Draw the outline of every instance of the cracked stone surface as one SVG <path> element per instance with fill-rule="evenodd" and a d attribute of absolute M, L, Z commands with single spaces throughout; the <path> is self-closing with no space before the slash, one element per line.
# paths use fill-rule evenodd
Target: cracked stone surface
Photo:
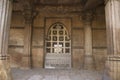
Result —
<path fill-rule="evenodd" d="M 15 80 L 102 80 L 102 73 L 100 72 L 95 71 L 81 70 L 70 69 L 66 70 L 57 70 L 43 69 L 38 69 L 24 70 L 16 69 L 12 69 L 12 75 L 14 79 Z"/>

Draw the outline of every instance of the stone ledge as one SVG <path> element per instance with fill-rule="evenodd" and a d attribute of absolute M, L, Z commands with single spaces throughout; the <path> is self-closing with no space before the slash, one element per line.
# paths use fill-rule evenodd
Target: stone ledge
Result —
<path fill-rule="evenodd" d="M 9 58 L 9 56 L 7 55 L 0 55 L 0 60 L 8 60 Z"/>
<path fill-rule="evenodd" d="M 108 55 L 107 61 L 120 61 L 120 55 L 110 55 L 109 57 Z"/>

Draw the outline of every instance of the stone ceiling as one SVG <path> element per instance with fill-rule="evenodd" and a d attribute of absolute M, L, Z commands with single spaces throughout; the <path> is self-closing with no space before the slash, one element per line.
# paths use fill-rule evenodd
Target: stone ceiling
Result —
<path fill-rule="evenodd" d="M 67 4 L 76 3 L 80 3 L 80 0 L 40 0 L 41 4 L 42 3 L 55 4 Z"/>
<path fill-rule="evenodd" d="M 87 1 L 85 0 L 34 0 L 35 2 L 43 4 L 54 4 L 52 5 L 57 4 L 78 4 L 79 3 Z"/>
<path fill-rule="evenodd" d="M 56 11 L 60 12 L 58 11 L 68 12 L 80 12 L 81 10 L 92 9 L 104 4 L 104 0 L 14 0 L 14 10 L 19 10 L 23 8 L 20 8 L 20 6 L 25 4 L 26 5 L 30 7 L 31 7 L 31 5 L 35 7 L 33 9 L 39 8 L 41 11 L 47 11 L 45 10 L 49 11 L 53 11 L 51 10 Z"/>

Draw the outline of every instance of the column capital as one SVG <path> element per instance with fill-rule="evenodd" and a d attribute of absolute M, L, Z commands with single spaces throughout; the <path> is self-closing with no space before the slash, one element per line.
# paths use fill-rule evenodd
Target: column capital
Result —
<path fill-rule="evenodd" d="M 23 12 L 22 11 L 25 21 L 25 23 L 31 23 L 32 21 L 32 10 L 30 9 L 24 9 Z"/>
<path fill-rule="evenodd" d="M 94 17 L 93 12 L 94 11 L 91 10 L 83 12 L 82 20 L 86 23 L 91 23 L 92 22 Z"/>
<path fill-rule="evenodd" d="M 33 11 L 32 9 L 24 9 L 23 11 L 23 15 L 25 19 L 25 22 L 28 23 L 32 23 L 32 20 L 36 17 L 37 13 L 37 11 Z"/>
<path fill-rule="evenodd" d="M 22 12 L 25 20 L 25 23 L 32 23 L 33 18 L 34 19 L 38 12 L 32 8 L 34 7 L 32 1 L 30 0 L 20 0 L 20 2 L 22 6 L 23 10 L 22 8 Z"/>

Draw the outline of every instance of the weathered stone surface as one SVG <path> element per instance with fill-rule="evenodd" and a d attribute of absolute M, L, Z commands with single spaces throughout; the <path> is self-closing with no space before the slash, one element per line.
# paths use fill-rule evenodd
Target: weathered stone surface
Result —
<path fill-rule="evenodd" d="M 25 22 L 24 18 L 22 14 L 22 12 L 14 12 L 13 11 L 12 16 L 11 20 L 12 18 L 11 23 L 11 27 L 24 27 L 25 23 L 23 22 Z M 16 21 L 16 19 L 17 19 L 17 20 Z"/>
<path fill-rule="evenodd" d="M 10 26 L 10 21 L 12 9 L 12 4 L 10 0 L 0 0 L 0 80 L 11 80 L 10 71 L 10 66 L 8 60 L 8 37 Z"/>
<path fill-rule="evenodd" d="M 84 29 L 85 26 L 84 26 L 82 21 L 81 18 L 82 15 L 80 14 L 60 14 L 55 13 L 39 12 L 35 19 L 34 20 L 33 24 L 32 43 L 31 56 L 32 64 L 31 64 L 33 68 L 37 68 L 44 67 L 45 47 L 44 43 L 45 37 L 47 32 L 44 31 L 47 31 L 49 29 L 51 22 L 50 20 L 46 21 L 48 22 L 46 23 L 45 19 L 48 18 L 53 18 L 52 21 L 58 21 L 61 19 L 63 19 L 63 23 L 71 23 L 71 25 L 68 25 L 66 26 L 69 30 L 72 35 L 71 37 L 72 39 L 72 63 L 73 68 L 75 68 L 79 69 L 83 68 L 84 62 L 84 53 L 85 55 L 84 48 L 85 43 L 84 36 L 85 38 Z M 11 62 L 12 67 L 15 67 L 20 68 L 21 66 L 21 64 L 27 64 L 26 61 L 24 62 L 26 63 L 21 63 L 18 59 L 17 61 L 18 56 L 20 60 L 24 57 L 23 61 L 26 60 L 25 58 L 27 55 L 25 57 L 24 53 L 23 48 L 24 50 L 24 38 L 25 34 L 24 31 L 26 26 L 25 26 L 24 22 L 25 20 L 21 12 L 13 12 L 11 28 L 10 42 L 9 43 L 10 45 L 14 45 L 16 46 L 9 47 L 9 52 L 12 57 Z M 102 52 L 101 51 L 99 56 L 99 50 L 97 53 L 97 51 L 93 52 L 95 59 L 95 65 L 99 70 L 103 69 L 101 65 L 100 67 L 99 64 L 100 62 L 103 66 L 104 65 L 101 61 L 104 56 L 105 55 L 101 53 L 108 53 L 106 51 L 106 44 L 105 39 L 106 41 L 105 33 L 106 35 L 105 23 L 103 19 L 105 18 L 103 12 L 104 12 L 104 8 L 102 6 L 100 9 L 99 7 L 96 13 L 95 18 L 93 21 L 92 31 L 93 43 L 93 48 L 91 49 L 102 50 L 104 51 Z M 68 21 L 63 18 L 69 18 L 73 21 L 71 22 L 70 20 Z M 71 29 L 73 30 L 70 30 L 69 26 L 71 26 Z M 55 18 L 61 18 L 59 19 L 53 19 Z M 47 24 L 46 27 L 48 28 L 45 28 L 45 25 L 46 24 Z M 105 50 L 102 49 L 104 48 Z M 19 8 L 18 9 L 19 11 Z M 13 27 L 15 28 L 12 28 Z"/>
<path fill-rule="evenodd" d="M 73 49 L 73 53 L 72 51 L 73 55 L 73 68 L 76 69 L 82 69 L 84 65 L 83 62 L 84 64 L 84 49 Z"/>
<path fill-rule="evenodd" d="M 24 29 L 10 29 L 10 35 L 9 33 L 10 36 L 9 41 L 9 45 L 23 46 L 24 44 L 24 33 L 25 35 Z"/>
<path fill-rule="evenodd" d="M 4 68 L 5 66 L 2 61 L 1 59 L 0 62 L 0 80 L 7 80 L 8 79 L 7 70 Z"/>
<path fill-rule="evenodd" d="M 40 75 L 35 75 L 31 76 L 28 80 L 41 80 L 42 78 L 42 76 Z"/>
<path fill-rule="evenodd" d="M 102 80 L 102 76 L 101 72 L 93 71 L 83 70 L 73 69 L 63 70 L 61 69 L 62 70 L 57 70 L 53 69 L 55 70 L 45 69 L 38 69 L 26 70 L 26 71 L 18 69 L 12 69 L 12 75 L 15 80 Z"/>
<path fill-rule="evenodd" d="M 8 57 L 5 58 L 4 56 L 4 58 L 0 56 L 0 80 L 13 80 L 11 75 L 11 71 L 10 64 Z"/>
<path fill-rule="evenodd" d="M 84 38 L 84 30 L 82 29 L 78 30 L 80 29 L 77 29 L 73 30 L 73 35 L 72 33 L 73 37 L 72 43 L 73 42 L 72 44 L 74 44 L 71 46 L 75 47 L 79 47 L 83 48 L 84 46 L 84 41 L 85 43 Z M 79 45 L 78 46 L 78 44 L 79 44 Z"/>
<path fill-rule="evenodd" d="M 120 31 L 120 23 L 119 25 L 120 19 L 120 14 L 119 16 L 120 9 L 119 11 L 120 5 L 120 1 L 118 0 L 109 0 L 107 1 L 106 2 L 105 10 L 106 20 L 106 26 L 107 36 L 108 54 L 112 54 L 116 55 L 120 53 L 120 35 L 119 37 Z"/>
<path fill-rule="evenodd" d="M 107 43 L 106 36 L 107 38 L 106 33 L 106 29 L 103 29 L 99 30 L 101 29 L 97 29 L 92 31 L 93 39 L 93 48 L 95 48 L 100 47 L 105 49 L 106 47 L 107 49 Z"/>
<path fill-rule="evenodd" d="M 33 32 L 32 37 L 33 35 L 32 46 L 35 47 L 40 46 L 44 46 L 44 37 L 45 39 L 44 32 L 44 28 L 39 29 L 37 28 L 33 28 Z"/>
<path fill-rule="evenodd" d="M 32 65 L 35 69 L 35 67 L 38 68 L 42 68 L 43 66 L 44 58 L 43 60 L 44 56 L 43 49 L 41 48 L 33 48 L 32 51 L 32 55 L 33 65 Z"/>
<path fill-rule="evenodd" d="M 101 71 L 105 70 L 104 69 L 106 58 L 107 54 L 107 50 L 105 49 L 93 49 L 93 53 L 94 61 L 95 69 Z"/>
<path fill-rule="evenodd" d="M 94 65 L 95 67 L 93 57 L 92 46 L 93 42 L 92 44 L 92 27 L 93 15 L 93 11 L 87 11 L 89 12 L 85 12 L 83 16 L 84 28 L 84 41 L 85 39 L 84 48 L 85 52 L 84 61 L 84 69 L 89 70 L 94 69 Z"/>
<path fill-rule="evenodd" d="M 120 55 L 111 55 L 109 56 L 108 56 L 106 61 L 104 75 L 104 80 L 106 79 L 107 80 L 116 80 L 120 79 L 120 68 L 119 70 L 120 66 Z"/>

